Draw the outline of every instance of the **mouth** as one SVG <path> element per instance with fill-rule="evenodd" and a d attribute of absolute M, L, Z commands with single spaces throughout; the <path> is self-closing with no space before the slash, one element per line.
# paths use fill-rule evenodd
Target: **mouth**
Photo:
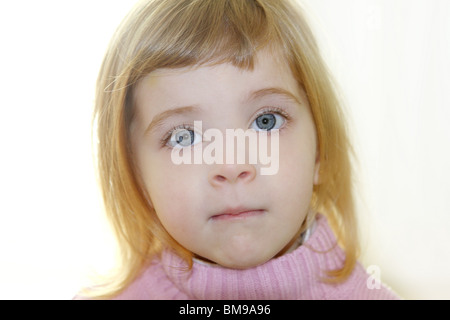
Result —
<path fill-rule="evenodd" d="M 228 209 L 223 212 L 218 214 L 211 217 L 212 220 L 236 220 L 249 218 L 258 216 L 264 214 L 265 210 L 261 209 L 254 209 L 239 207 L 237 208 L 232 208 Z"/>

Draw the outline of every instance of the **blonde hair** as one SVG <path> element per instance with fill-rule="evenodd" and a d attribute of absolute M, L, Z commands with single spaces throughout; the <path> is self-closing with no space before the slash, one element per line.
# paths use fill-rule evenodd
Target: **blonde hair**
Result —
<path fill-rule="evenodd" d="M 329 270 L 330 279 L 341 282 L 351 273 L 356 262 L 358 247 L 352 189 L 351 148 L 339 100 L 329 74 L 320 54 L 319 49 L 302 11 L 292 0 L 148 0 L 137 4 L 118 28 L 109 46 L 98 77 L 94 118 L 94 124 L 97 130 L 98 172 L 106 212 L 114 227 L 123 257 L 123 269 L 121 275 L 109 289 L 109 297 L 117 294 L 133 281 L 148 261 L 167 247 L 174 250 L 192 266 L 192 254 L 175 241 L 164 229 L 149 202 L 149 195 L 145 192 L 133 161 L 129 132 L 129 127 L 134 115 L 133 92 L 136 83 L 154 70 L 162 68 L 178 68 L 195 65 L 229 63 L 244 69 L 252 69 L 256 53 L 263 48 L 273 48 L 284 56 L 300 86 L 304 89 L 309 100 L 317 132 L 320 155 L 320 184 L 315 186 L 311 203 L 313 209 L 325 214 L 346 254 L 345 262 L 341 270 Z"/>

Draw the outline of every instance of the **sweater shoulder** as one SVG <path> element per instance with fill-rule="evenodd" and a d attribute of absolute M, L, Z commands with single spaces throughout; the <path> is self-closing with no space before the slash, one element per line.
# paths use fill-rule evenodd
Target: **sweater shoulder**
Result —
<path fill-rule="evenodd" d="M 173 284 L 167 276 L 162 266 L 158 260 L 154 260 L 148 267 L 144 269 L 141 275 L 139 276 L 119 294 L 113 300 L 171 300 L 187 299 L 187 296 L 178 290 Z"/>
<path fill-rule="evenodd" d="M 329 295 L 328 299 L 351 300 L 399 300 L 400 298 L 392 289 L 382 282 L 378 275 L 374 274 L 369 274 L 359 262 L 355 266 L 354 270 L 347 280 L 342 283 L 335 285 L 331 285 L 334 289 L 328 291 Z"/>

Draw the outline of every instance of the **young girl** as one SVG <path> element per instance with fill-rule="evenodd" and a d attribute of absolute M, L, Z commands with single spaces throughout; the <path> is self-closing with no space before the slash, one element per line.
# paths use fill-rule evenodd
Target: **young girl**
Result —
<path fill-rule="evenodd" d="M 98 170 L 107 213 L 115 228 L 123 256 L 123 270 L 105 294 L 94 293 L 97 297 L 121 299 L 392 299 L 397 297 L 383 285 L 371 285 L 371 278 L 357 261 L 358 245 L 352 191 L 351 148 L 336 94 L 312 34 L 301 11 L 292 1 L 282 0 L 149 0 L 140 2 L 123 22 L 113 38 L 101 69 L 98 81 L 95 120 L 98 132 Z M 225 134 L 230 129 L 251 129 L 262 142 L 261 133 L 273 138 L 268 144 L 272 157 L 277 156 L 277 169 L 271 174 L 261 174 L 267 162 L 225 161 L 224 145 L 206 137 L 206 131 Z M 174 155 L 191 153 L 199 160 L 194 163 L 175 163 Z M 236 151 L 248 153 L 252 146 Z M 205 152 L 214 143 L 214 152 Z M 208 161 L 208 155 L 220 161 Z"/>

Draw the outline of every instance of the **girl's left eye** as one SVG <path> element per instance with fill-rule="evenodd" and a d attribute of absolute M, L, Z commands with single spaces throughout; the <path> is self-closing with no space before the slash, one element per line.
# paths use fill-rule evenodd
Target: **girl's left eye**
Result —
<path fill-rule="evenodd" d="M 277 113 L 272 112 L 268 112 L 257 117 L 254 121 L 251 126 L 251 128 L 257 131 L 270 131 L 274 129 L 279 129 L 285 122 L 286 121 L 283 116 Z"/>

